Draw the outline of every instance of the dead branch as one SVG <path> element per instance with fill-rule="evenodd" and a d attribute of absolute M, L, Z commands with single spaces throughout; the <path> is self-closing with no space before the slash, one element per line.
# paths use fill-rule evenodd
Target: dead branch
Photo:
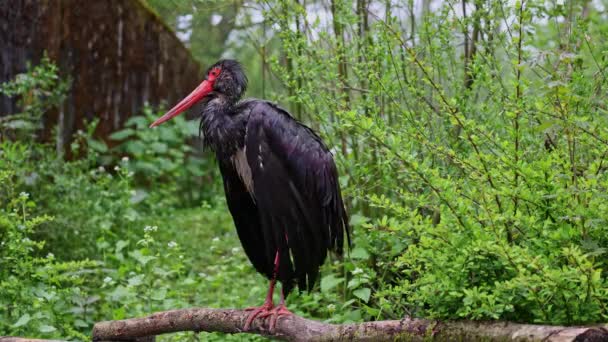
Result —
<path fill-rule="evenodd" d="M 504 322 L 476 322 L 472 321 L 440 322 L 430 320 L 405 318 L 401 320 L 380 321 L 349 324 L 328 324 L 303 318 L 298 316 L 280 317 L 274 332 L 267 331 L 268 321 L 256 320 L 250 332 L 241 330 L 249 313 L 243 310 L 194 308 L 192 309 L 174 310 L 156 313 L 147 317 L 97 323 L 93 330 L 93 341 L 142 341 L 141 337 L 149 337 L 167 333 L 183 331 L 235 333 L 251 333 L 283 340 L 296 341 L 390 341 L 398 340 L 417 341 L 432 337 L 435 341 L 492 341 L 496 340 L 539 341 L 563 342 L 568 341 L 608 341 L 608 324 L 590 327 L 572 327 L 533 325 Z"/>

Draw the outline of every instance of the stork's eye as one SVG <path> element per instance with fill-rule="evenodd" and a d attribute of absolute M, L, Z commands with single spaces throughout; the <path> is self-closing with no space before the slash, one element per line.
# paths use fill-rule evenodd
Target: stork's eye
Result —
<path fill-rule="evenodd" d="M 220 68 L 215 68 L 211 70 L 210 75 L 214 76 L 214 77 L 219 75 L 220 70 L 218 69 Z"/>

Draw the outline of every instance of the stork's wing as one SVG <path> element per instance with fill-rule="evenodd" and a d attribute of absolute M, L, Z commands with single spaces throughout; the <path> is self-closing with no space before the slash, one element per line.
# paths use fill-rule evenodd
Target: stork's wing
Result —
<path fill-rule="evenodd" d="M 270 279 L 272 276 L 274 258 L 269 260 L 266 257 L 263 233 L 258 214 L 258 209 L 251 196 L 244 185 L 232 163 L 219 161 L 223 181 L 227 203 L 235 224 L 238 235 L 245 252 L 257 271 L 263 274 Z"/>
<path fill-rule="evenodd" d="M 331 154 L 314 132 L 294 119 L 286 112 L 270 103 L 258 102 L 252 109 L 248 121 L 245 142 L 245 149 L 248 163 L 252 173 L 255 200 L 258 207 L 267 252 L 266 259 L 274 258 L 274 251 L 279 250 L 280 254 L 279 278 L 283 283 L 284 288 L 288 293 L 296 281 L 300 289 L 311 289 L 315 283 L 320 265 L 324 262 L 328 249 L 341 254 L 344 242 L 344 232 L 349 236 L 348 220 L 340 192 L 336 167 Z"/>

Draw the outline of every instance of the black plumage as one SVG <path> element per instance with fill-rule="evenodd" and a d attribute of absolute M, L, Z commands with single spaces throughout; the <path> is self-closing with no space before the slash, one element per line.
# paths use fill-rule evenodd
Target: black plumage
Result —
<path fill-rule="evenodd" d="M 331 153 L 314 132 L 291 117 L 287 112 L 268 102 L 257 100 L 249 100 L 235 106 L 227 115 L 203 111 L 202 128 L 206 141 L 216 153 L 223 179 L 227 202 L 241 242 L 247 254 L 257 271 L 271 278 L 275 253 L 279 251 L 279 270 L 277 277 L 287 294 L 296 283 L 301 289 L 311 289 L 315 282 L 320 265 L 324 262 L 328 249 L 341 254 L 344 241 L 344 233 L 348 234 L 347 218 L 339 188 L 336 168 Z M 253 187 L 249 193 L 233 161 L 235 154 L 243 150 L 251 173 Z M 222 102 L 221 95 L 209 103 Z M 238 137 L 237 141 L 228 142 L 229 137 Z M 219 124 L 227 129 L 218 131 Z"/>
<path fill-rule="evenodd" d="M 342 254 L 345 237 L 350 242 L 348 221 L 339 186 L 337 170 L 332 155 L 317 134 L 294 118 L 287 112 L 270 102 L 254 99 L 239 101 L 247 86 L 247 80 L 239 64 L 232 60 L 223 60 L 208 69 L 206 80 L 191 94 L 173 109 L 153 124 L 157 125 L 180 113 L 196 102 L 202 101 L 201 129 L 206 145 L 215 152 L 222 176 L 228 206 L 245 252 L 257 271 L 270 278 L 281 281 L 285 295 L 297 285 L 300 289 L 312 289 L 318 276 L 319 269 L 327 257 L 328 250 Z M 274 280 L 269 293 L 271 298 Z M 278 265 L 274 264 L 278 253 Z"/>

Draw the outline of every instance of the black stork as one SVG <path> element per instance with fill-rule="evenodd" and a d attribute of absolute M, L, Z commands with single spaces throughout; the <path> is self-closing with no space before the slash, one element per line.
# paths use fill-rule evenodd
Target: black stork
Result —
<path fill-rule="evenodd" d="M 337 171 L 332 155 L 317 134 L 273 103 L 256 99 L 240 100 L 247 87 L 247 79 L 238 61 L 220 60 L 206 71 L 206 79 L 190 94 L 150 126 L 154 127 L 178 115 L 200 101 L 203 105 L 200 127 L 206 145 L 215 152 L 222 176 L 227 203 L 244 250 L 256 270 L 270 280 L 268 293 L 263 306 L 252 308 L 244 327 L 247 331 L 255 318 L 272 316 L 269 326 L 272 331 L 279 316 L 292 314 L 286 308 L 284 299 L 295 286 L 305 290 L 312 290 L 328 251 L 342 253 L 345 233 L 350 244 L 348 220 L 340 190 Z M 274 286 L 277 280 L 282 283 L 281 302 L 275 307 L 273 301 Z"/>

